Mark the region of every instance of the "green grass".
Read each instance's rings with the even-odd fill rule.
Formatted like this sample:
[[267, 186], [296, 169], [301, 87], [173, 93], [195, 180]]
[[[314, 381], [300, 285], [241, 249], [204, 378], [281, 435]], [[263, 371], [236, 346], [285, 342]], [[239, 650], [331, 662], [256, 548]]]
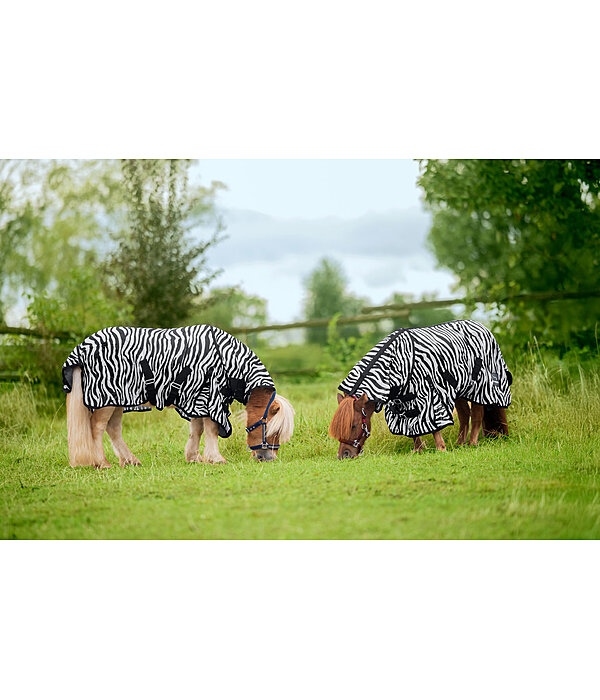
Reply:
[[483, 441], [479, 448], [453, 448], [457, 427], [443, 431], [449, 450], [445, 454], [434, 452], [432, 437], [427, 438], [430, 449], [422, 455], [411, 455], [412, 440], [389, 435], [381, 414], [374, 418], [374, 436], [368, 440], [363, 458], [340, 462], [335, 458], [337, 446], [327, 435], [328, 422], [336, 405], [335, 380], [280, 384], [280, 391], [294, 402], [297, 412], [296, 432], [292, 443], [283, 447], [274, 463], [254, 463], [245, 451], [243, 430], [237, 427], [232, 438], [220, 441], [227, 465], [187, 464], [182, 455], [188, 424], [171, 411], [124, 417], [124, 437], [144, 466], [119, 468], [107, 440], [106, 447], [113, 469], [70, 468], [67, 461], [64, 405], [36, 397], [24, 385], [0, 394], [0, 536], [4, 538], [596, 538], [600, 536], [600, 373], [596, 370], [516, 368], [512, 407], [509, 411], [510, 439]]

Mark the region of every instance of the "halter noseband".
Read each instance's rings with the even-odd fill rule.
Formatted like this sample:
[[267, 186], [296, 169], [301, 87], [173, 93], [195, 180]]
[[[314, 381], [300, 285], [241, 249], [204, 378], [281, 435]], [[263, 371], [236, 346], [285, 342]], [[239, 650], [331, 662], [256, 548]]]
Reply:
[[[366, 417], [366, 412], [364, 406], [361, 410], [362, 414], [362, 425], [361, 427], [362, 431], [360, 437], [352, 441], [348, 441], [340, 439], [339, 442], [359, 449], [358, 456], [363, 454], [363, 447], [366, 440], [370, 435], [370, 432], [367, 426]], [[352, 397], [355, 402], [358, 398], [354, 395]]]
[[260, 419], [252, 425], [246, 428], [246, 432], [249, 433], [258, 427], [262, 425], [262, 443], [256, 445], [248, 446], [248, 449], [252, 450], [261, 449], [271, 449], [278, 450], [280, 446], [279, 444], [268, 444], [266, 439], [267, 415], [270, 407], [276, 395], [276, 390], [273, 390], [273, 392], [261, 419]]

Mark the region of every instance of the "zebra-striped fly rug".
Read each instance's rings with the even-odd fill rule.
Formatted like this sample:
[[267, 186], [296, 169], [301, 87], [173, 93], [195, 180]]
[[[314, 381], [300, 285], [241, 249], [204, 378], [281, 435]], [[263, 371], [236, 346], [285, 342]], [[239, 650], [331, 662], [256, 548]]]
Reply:
[[339, 386], [340, 390], [359, 398], [365, 391], [369, 399], [376, 401], [376, 412], [385, 407], [385, 416], [390, 432], [394, 434], [416, 437], [432, 433], [454, 423], [452, 416], [456, 398], [462, 398], [479, 404], [506, 408], [510, 405], [512, 376], [506, 366], [498, 344], [492, 333], [478, 321], [459, 320], [421, 328], [399, 329], [380, 342], [358, 362]]
[[239, 340], [224, 331], [209, 325], [197, 325], [172, 329], [162, 329], [123, 327], [109, 327], [90, 335], [70, 353], [62, 368], [64, 392], [71, 392], [74, 367], [79, 366], [82, 371], [83, 402], [91, 411], [111, 405], [123, 407], [125, 411], [148, 411], [153, 406], [160, 410], [172, 404], [183, 418], [208, 417], [218, 424], [220, 437], [229, 437], [232, 431], [229, 406], [234, 399], [246, 405], [252, 390], [261, 387], [274, 388], [273, 380], [255, 353]]

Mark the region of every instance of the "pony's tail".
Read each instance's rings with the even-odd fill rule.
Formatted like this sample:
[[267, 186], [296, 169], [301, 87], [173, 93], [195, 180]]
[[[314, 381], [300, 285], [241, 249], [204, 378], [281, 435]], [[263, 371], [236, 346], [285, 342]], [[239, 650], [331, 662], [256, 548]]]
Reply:
[[501, 435], [508, 436], [509, 434], [508, 425], [505, 408], [494, 406], [484, 406], [483, 427], [483, 433], [485, 436], [496, 437]]
[[95, 463], [91, 423], [91, 413], [83, 403], [83, 398], [81, 376], [81, 367], [75, 367], [73, 371], [72, 388], [66, 397], [69, 462], [72, 467], [90, 465]]

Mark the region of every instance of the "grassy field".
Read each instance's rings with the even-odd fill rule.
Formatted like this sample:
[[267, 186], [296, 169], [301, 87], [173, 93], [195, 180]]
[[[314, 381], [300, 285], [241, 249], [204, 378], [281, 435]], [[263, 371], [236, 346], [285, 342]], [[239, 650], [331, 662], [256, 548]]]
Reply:
[[238, 427], [231, 439], [220, 441], [227, 465], [187, 464], [182, 455], [188, 424], [171, 411], [125, 416], [123, 435], [144, 466], [120, 469], [107, 439], [106, 447], [113, 469], [71, 468], [67, 461], [64, 404], [36, 398], [28, 387], [20, 386], [0, 394], [0, 537], [9, 538], [595, 538], [600, 537], [600, 374], [596, 369], [516, 367], [512, 407], [509, 411], [510, 439], [485, 441], [477, 448], [453, 448], [457, 427], [443, 431], [449, 450], [445, 454], [434, 452], [432, 437], [427, 438], [430, 449], [422, 455], [411, 455], [412, 440], [389, 435], [382, 414], [374, 418], [374, 433], [360, 459], [340, 462], [335, 458], [337, 446], [327, 435], [328, 422], [336, 405], [335, 378], [307, 383], [278, 383], [279, 391], [291, 399], [297, 410], [296, 434], [274, 463], [253, 463], [244, 448], [244, 431]]

